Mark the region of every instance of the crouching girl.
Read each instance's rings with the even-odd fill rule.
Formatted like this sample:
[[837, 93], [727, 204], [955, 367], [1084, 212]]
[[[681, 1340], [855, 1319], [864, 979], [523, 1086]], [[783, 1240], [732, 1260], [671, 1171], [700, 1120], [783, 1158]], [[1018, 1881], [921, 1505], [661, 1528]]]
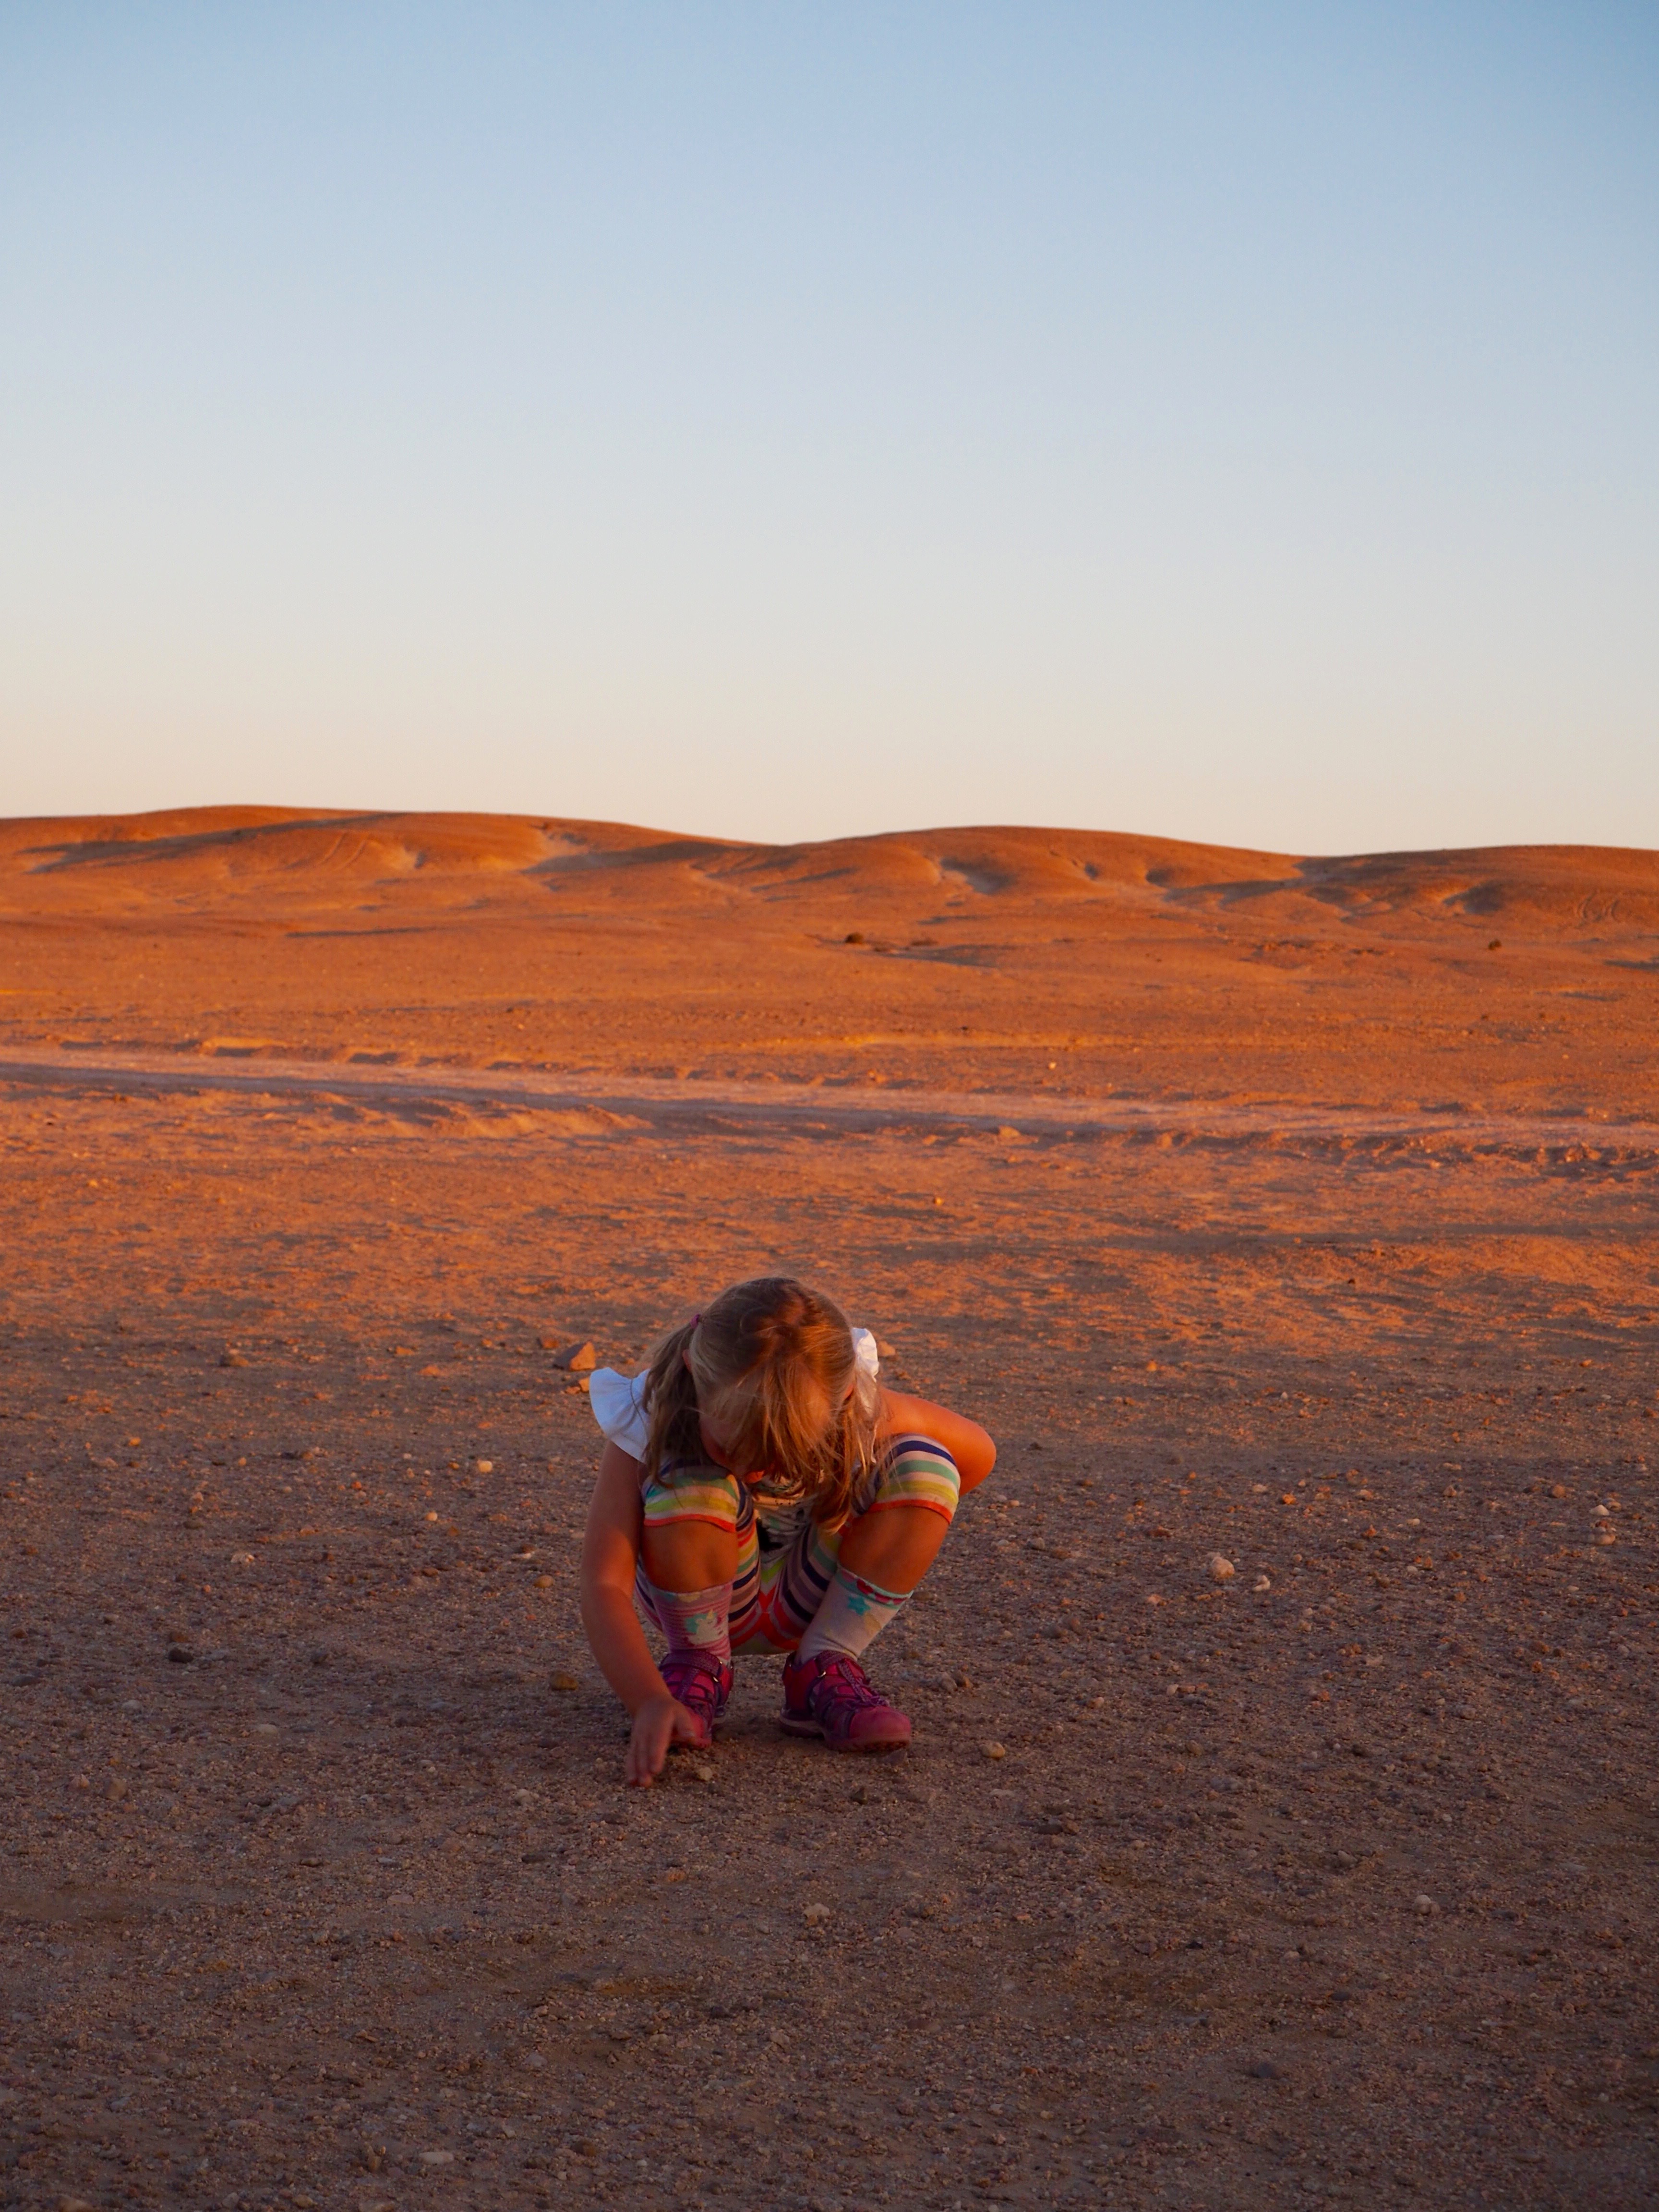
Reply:
[[[848, 1751], [890, 1749], [909, 1742], [911, 1722], [868, 1682], [862, 1658], [925, 1575], [948, 1531], [960, 1494], [986, 1479], [996, 1459], [992, 1438], [971, 1419], [881, 1385], [874, 1338], [852, 1328], [835, 1302], [786, 1277], [738, 1283], [659, 1342], [644, 1372], [631, 1378], [602, 1369], [591, 1378], [591, 1405], [606, 1440], [589, 1516], [582, 1570], [582, 1617], [597, 1662], [633, 1717], [625, 1778], [646, 1785], [661, 1771], [670, 1743], [707, 1744], [732, 1692], [733, 1655], [785, 1653], [783, 1729]], [[659, 1629], [669, 1646], [659, 1668], [652, 1658], [640, 1615]]]

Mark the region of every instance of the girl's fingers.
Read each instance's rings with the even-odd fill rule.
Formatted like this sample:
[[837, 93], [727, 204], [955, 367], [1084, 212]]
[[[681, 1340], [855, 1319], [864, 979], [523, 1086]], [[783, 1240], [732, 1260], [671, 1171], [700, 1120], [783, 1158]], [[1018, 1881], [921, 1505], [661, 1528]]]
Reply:
[[635, 1718], [624, 1764], [624, 1781], [634, 1786], [649, 1786], [664, 1766], [670, 1743], [678, 1741], [702, 1747], [709, 1741], [709, 1732], [704, 1723], [678, 1701], [665, 1700], [641, 1707]]

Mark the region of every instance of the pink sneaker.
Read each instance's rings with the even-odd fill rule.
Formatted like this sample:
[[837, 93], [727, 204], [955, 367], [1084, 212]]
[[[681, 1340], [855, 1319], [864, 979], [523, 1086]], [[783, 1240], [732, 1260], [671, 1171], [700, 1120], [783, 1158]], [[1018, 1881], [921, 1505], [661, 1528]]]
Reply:
[[710, 1738], [726, 1708], [734, 1682], [733, 1667], [709, 1652], [694, 1649], [665, 1656], [659, 1669], [667, 1691], [704, 1725], [706, 1738]]
[[843, 1654], [826, 1650], [804, 1662], [792, 1656], [784, 1669], [785, 1707], [781, 1723], [787, 1733], [821, 1736], [829, 1747], [840, 1751], [887, 1750], [908, 1745], [912, 1733], [910, 1719], [872, 1687], [859, 1662]]

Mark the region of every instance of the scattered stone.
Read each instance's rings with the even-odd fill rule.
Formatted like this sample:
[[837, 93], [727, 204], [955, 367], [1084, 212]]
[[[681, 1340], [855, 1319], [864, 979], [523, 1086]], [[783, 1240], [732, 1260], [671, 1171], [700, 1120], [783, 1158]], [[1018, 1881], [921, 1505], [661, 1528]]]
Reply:
[[826, 1924], [831, 1917], [831, 1908], [826, 1904], [816, 1901], [806, 1904], [804, 1909], [804, 1919], [808, 1926], [816, 1927]]
[[1273, 1586], [1270, 1577], [1264, 1573], [1257, 1576], [1251, 1587], [1255, 1593], [1260, 1594], [1270, 1591]]
[[494, 1472], [494, 1462], [485, 1458], [478, 1458], [474, 1462], [475, 1471], [480, 1474], [486, 1475]]
[[1413, 1901], [1413, 1908], [1419, 1915], [1425, 1917], [1434, 1915], [1438, 1908], [1431, 1899], [1426, 1894], [1418, 1893]]
[[982, 1743], [981, 1747], [983, 1756], [988, 1759], [994, 1761], [1003, 1759], [1006, 1756], [1006, 1747], [999, 1741], [991, 1741]]
[[1233, 1578], [1236, 1571], [1233, 1564], [1218, 1553], [1210, 1554], [1207, 1565], [1207, 1570], [1211, 1578], [1218, 1583], [1224, 1583]]
[[276, 1723], [253, 1723], [252, 1733], [257, 1736], [275, 1737], [279, 1732]]
[[234, 1348], [228, 1348], [221, 1354], [218, 1364], [222, 1369], [237, 1369], [248, 1367], [249, 1363], [246, 1356]]
[[1248, 2073], [1251, 2078], [1271, 2081], [1282, 2081], [1286, 2078], [1285, 2069], [1274, 2061], [1263, 2059], [1256, 2062], [1249, 2067]]
[[551, 1574], [544, 1572], [532, 1577], [532, 1586], [542, 1590], [554, 1587], [555, 1578]]
[[593, 1344], [589, 1340], [566, 1344], [555, 1351], [550, 1364], [555, 1369], [567, 1370], [575, 1373], [588, 1373], [598, 1368], [598, 1357]]
[[572, 1692], [580, 1688], [580, 1682], [575, 1675], [566, 1671], [554, 1673], [550, 1681], [550, 1686], [553, 1691], [562, 1693]]
[[1610, 1517], [1610, 1510], [1604, 1504], [1599, 1504], [1592, 1509], [1592, 1518], [1601, 1521], [1605, 1521]]
[[453, 2153], [447, 2150], [431, 2149], [419, 2153], [420, 2162], [428, 2168], [437, 2168], [447, 2166], [455, 2163]]
[[183, 1664], [193, 1663], [196, 1654], [191, 1647], [183, 1644], [174, 1643], [170, 1645], [167, 1656], [169, 1662]]
[[129, 1785], [124, 1778], [118, 1775], [111, 1778], [106, 1787], [107, 1798], [112, 1802], [118, 1802], [129, 1794]]

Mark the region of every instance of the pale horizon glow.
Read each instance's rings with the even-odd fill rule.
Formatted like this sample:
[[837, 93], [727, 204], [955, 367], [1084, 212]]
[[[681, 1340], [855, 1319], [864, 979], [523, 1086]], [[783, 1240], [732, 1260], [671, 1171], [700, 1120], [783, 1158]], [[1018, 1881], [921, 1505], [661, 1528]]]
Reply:
[[968, 822], [1115, 830], [1300, 854], [1535, 842], [1659, 845], [1659, 18], [1637, 5], [911, 6], [890, 9], [301, 5], [11, 7], [0, 20], [0, 816], [107, 812], [199, 805], [466, 810], [598, 818], [774, 842]]

